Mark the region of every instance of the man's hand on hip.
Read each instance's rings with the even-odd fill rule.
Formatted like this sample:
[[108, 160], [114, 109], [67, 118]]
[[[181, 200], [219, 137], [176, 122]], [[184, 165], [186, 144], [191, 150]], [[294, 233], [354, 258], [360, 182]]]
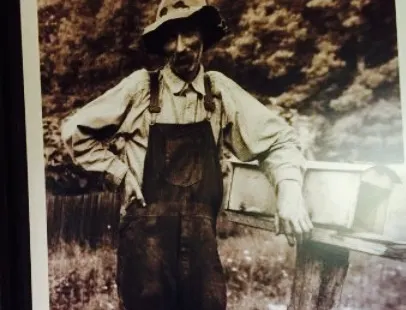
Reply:
[[286, 235], [289, 245], [293, 246], [295, 242], [295, 236], [298, 243], [302, 243], [303, 239], [308, 238], [313, 227], [313, 225], [310, 219], [308, 210], [306, 209], [302, 193], [302, 189], [299, 183], [293, 180], [283, 180], [278, 184], [277, 197], [277, 206], [278, 214], [276, 217], [276, 224], [277, 234], [283, 233]]

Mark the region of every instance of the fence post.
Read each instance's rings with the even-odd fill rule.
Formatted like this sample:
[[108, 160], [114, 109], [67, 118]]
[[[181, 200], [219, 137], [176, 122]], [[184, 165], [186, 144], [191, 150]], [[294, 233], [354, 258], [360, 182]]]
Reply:
[[290, 303], [287, 310], [323, 310], [338, 309], [340, 305], [341, 294], [349, 266], [349, 250], [312, 241], [308, 241], [297, 247], [296, 265]]

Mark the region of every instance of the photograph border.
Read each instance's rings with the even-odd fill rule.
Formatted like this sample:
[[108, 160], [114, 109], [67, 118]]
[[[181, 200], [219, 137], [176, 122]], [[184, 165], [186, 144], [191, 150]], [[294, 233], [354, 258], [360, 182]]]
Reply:
[[28, 187], [29, 205], [30, 241], [31, 271], [31, 278], [32, 310], [50, 310], [49, 302], [48, 263], [47, 226], [45, 186], [45, 175], [43, 149], [42, 106], [40, 70], [40, 55], [37, 4], [35, 0], [20, 1], [23, 60], [24, 91], [25, 105], [26, 140], [27, 148]]

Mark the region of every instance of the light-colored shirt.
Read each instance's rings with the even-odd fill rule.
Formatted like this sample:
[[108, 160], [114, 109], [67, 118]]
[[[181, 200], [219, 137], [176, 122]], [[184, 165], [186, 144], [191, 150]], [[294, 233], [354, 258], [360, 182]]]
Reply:
[[[260, 167], [274, 187], [284, 179], [296, 180], [302, 184], [304, 168], [304, 160], [296, 133], [281, 117], [263, 105], [233, 81], [221, 73], [214, 71], [207, 72], [211, 81], [215, 111], [209, 115], [204, 106], [203, 96], [205, 95], [203, 65], [196, 77], [190, 84], [177, 77], [167, 65], [161, 70], [159, 78], [161, 111], [156, 117], [156, 123], [188, 123], [201, 121], [209, 116], [214, 137], [218, 141], [220, 129], [228, 127], [223, 136], [224, 143], [239, 160], [244, 161], [258, 160]], [[62, 136], [75, 163], [90, 171], [106, 172], [116, 184], [120, 184], [128, 171], [134, 174], [140, 185], [142, 184], [145, 157], [148, 144], [149, 127], [153, 118], [148, 108], [150, 101], [149, 75], [145, 68], [134, 72], [114, 87], [83, 107], [62, 123]], [[95, 139], [93, 133], [106, 128], [106, 126], [117, 126], [116, 134], [123, 134], [129, 138], [125, 142], [121, 156], [110, 151], [102, 141]]]

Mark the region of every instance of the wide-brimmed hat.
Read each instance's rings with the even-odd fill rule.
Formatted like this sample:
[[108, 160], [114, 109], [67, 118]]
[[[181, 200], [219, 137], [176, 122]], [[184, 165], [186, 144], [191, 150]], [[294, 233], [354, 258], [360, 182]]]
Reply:
[[165, 31], [172, 23], [187, 22], [192, 22], [199, 26], [202, 32], [203, 40], [203, 45], [205, 50], [217, 43], [227, 32], [227, 28], [224, 21], [217, 8], [208, 4], [206, 0], [164, 0], [159, 4], [155, 22], [145, 28], [142, 37], [145, 46], [148, 52], [152, 53], [161, 54], [162, 52], [162, 48], [165, 37]]

